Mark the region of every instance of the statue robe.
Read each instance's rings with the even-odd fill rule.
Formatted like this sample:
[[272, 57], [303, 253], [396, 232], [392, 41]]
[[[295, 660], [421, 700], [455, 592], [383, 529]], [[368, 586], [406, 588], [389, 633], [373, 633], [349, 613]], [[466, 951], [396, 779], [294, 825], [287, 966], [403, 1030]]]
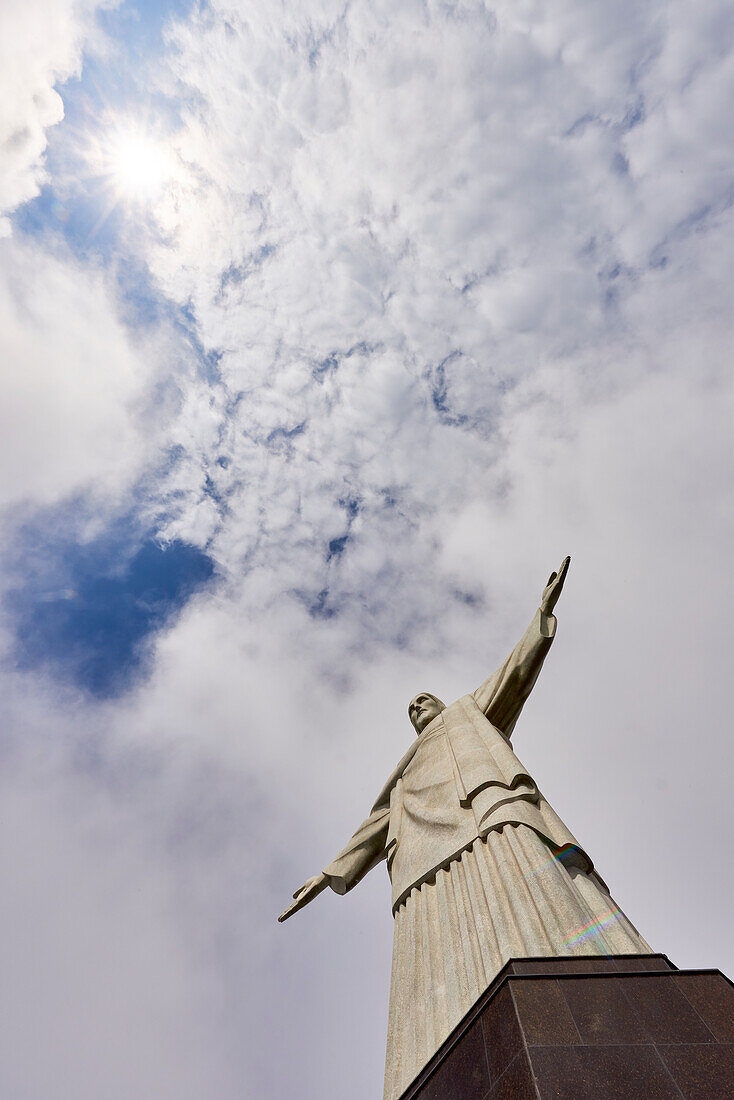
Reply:
[[337, 857], [324, 870], [331, 888], [342, 894], [353, 888], [372, 867], [385, 858], [391, 880], [395, 930], [384, 1100], [397, 1099], [510, 956], [647, 953], [651, 949], [614, 904], [588, 856], [537, 788], [531, 775], [512, 750], [510, 737], [523, 706], [534, 685], [555, 634], [557, 619], [538, 610], [528, 630], [500, 669], [475, 691], [451, 704], [423, 730], [387, 780], [368, 817]]

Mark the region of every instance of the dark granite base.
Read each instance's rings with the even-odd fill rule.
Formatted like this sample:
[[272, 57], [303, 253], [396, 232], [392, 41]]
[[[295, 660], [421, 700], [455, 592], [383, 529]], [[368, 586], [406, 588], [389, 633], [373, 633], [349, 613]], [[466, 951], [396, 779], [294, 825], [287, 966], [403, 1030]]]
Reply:
[[718, 970], [678, 971], [664, 955], [512, 960], [508, 963], [408, 1089], [400, 1100], [653, 1100], [721, 1100], [734, 1099], [734, 985]]

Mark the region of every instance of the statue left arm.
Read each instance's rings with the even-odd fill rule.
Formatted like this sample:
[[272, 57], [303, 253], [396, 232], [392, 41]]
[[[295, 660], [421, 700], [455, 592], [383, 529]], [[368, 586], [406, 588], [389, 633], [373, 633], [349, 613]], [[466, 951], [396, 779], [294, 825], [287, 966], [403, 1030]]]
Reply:
[[570, 562], [567, 556], [557, 572], [552, 573], [544, 590], [539, 609], [529, 627], [501, 668], [496, 672], [474, 692], [474, 698], [491, 723], [509, 738], [523, 707], [534, 686], [555, 635], [557, 620], [552, 612], [561, 593]]

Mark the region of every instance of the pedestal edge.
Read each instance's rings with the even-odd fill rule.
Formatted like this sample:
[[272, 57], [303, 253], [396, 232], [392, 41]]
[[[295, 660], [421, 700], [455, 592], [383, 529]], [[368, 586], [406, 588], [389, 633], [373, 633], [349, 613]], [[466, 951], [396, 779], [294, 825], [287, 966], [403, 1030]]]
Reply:
[[[568, 979], [590, 981], [612, 978], [656, 979], [668, 975], [672, 978], [688, 975], [719, 975], [734, 988], [734, 982], [718, 968], [696, 968], [681, 970], [663, 953], [651, 953], [646, 955], [582, 956], [573, 958], [552, 956], [510, 959], [503, 967], [408, 1087], [398, 1100], [417, 1100], [423, 1088], [448, 1057], [489, 1004], [508, 983], [532, 981], [561, 981]], [[581, 971], [567, 968], [569, 963], [577, 962], [581, 958], [592, 964], [596, 958], [600, 965], [613, 961], [618, 966], [612, 971], [606, 969]], [[638, 960], [660, 961], [660, 968], [625, 969], [623, 963]], [[512, 968], [521, 963], [529, 968], [520, 974]], [[542, 969], [533, 967], [537, 963]]]

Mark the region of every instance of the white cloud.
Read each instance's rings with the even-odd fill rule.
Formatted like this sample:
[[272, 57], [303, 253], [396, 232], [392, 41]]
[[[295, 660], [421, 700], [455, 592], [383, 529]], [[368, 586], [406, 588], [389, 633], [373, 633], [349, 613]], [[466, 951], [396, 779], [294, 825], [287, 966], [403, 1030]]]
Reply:
[[100, 0], [11, 0], [0, 9], [0, 153], [3, 163], [3, 173], [0, 185], [0, 235], [7, 235], [11, 229], [8, 220], [2, 217], [37, 194], [45, 176], [43, 155], [46, 148], [48, 128], [56, 125], [64, 118], [64, 105], [55, 86], [80, 72], [83, 46], [95, 35], [93, 19]]
[[5, 828], [0, 846], [0, 864], [9, 888], [0, 904], [0, 925], [11, 946], [3, 1001], [0, 1076], [3, 1093], [27, 1100], [51, 1093], [61, 1098], [103, 1094], [117, 1100], [140, 1094], [164, 1098], [233, 1095], [244, 1086], [236, 1049], [240, 1042], [216, 961], [241, 919], [231, 908], [219, 907], [223, 890], [241, 892], [241, 807], [233, 807], [226, 775], [199, 766], [190, 758], [179, 768], [163, 763], [158, 753], [105, 737], [103, 746], [89, 726], [89, 712], [63, 713], [39, 681], [33, 691], [6, 680], [3, 706], [6, 725], [18, 740], [3, 738]]
[[0, 329], [3, 341], [2, 428], [0, 435], [0, 506], [22, 503], [51, 504], [83, 489], [103, 494], [107, 500], [118, 500], [151, 452], [144, 434], [148, 390], [155, 379], [160, 348], [153, 339], [134, 341], [120, 320], [114, 297], [104, 272], [87, 268], [67, 255], [56, 255], [20, 238], [0, 242]]
[[[550, 412], [541, 424], [542, 437], [573, 439], [577, 425], [603, 396], [630, 388], [649, 371], [692, 369], [690, 355], [665, 364], [660, 339], [724, 345], [731, 333], [721, 292], [705, 298], [712, 250], [726, 263], [714, 240], [731, 238], [726, 183], [732, 178], [726, 104], [732, 28], [724, 12], [690, 13], [686, 7], [599, 3], [588, 5], [472, 4], [393, 8], [378, 4], [247, 11], [219, 2], [172, 30], [165, 88], [187, 93], [189, 105], [176, 144], [198, 184], [178, 189], [157, 212], [169, 235], [147, 254], [168, 295], [192, 304], [204, 345], [221, 350], [220, 371], [231, 402], [220, 405], [223, 427], [215, 445], [228, 466], [210, 471], [231, 509], [222, 527], [208, 500], [179, 516], [170, 531], [215, 534], [214, 547], [226, 569], [257, 566], [273, 576], [273, 591], [296, 584], [361, 604], [367, 591], [377, 636], [397, 637], [427, 611], [417, 593], [394, 606], [390, 578], [400, 588], [419, 571], [431, 573], [430, 590], [451, 599], [452, 578], [434, 574], [439, 516], [472, 499], [495, 497], [514, 482], [505, 447], [538, 405]], [[344, 558], [327, 570], [324, 545], [347, 530], [338, 502], [351, 495], [363, 507]]]

